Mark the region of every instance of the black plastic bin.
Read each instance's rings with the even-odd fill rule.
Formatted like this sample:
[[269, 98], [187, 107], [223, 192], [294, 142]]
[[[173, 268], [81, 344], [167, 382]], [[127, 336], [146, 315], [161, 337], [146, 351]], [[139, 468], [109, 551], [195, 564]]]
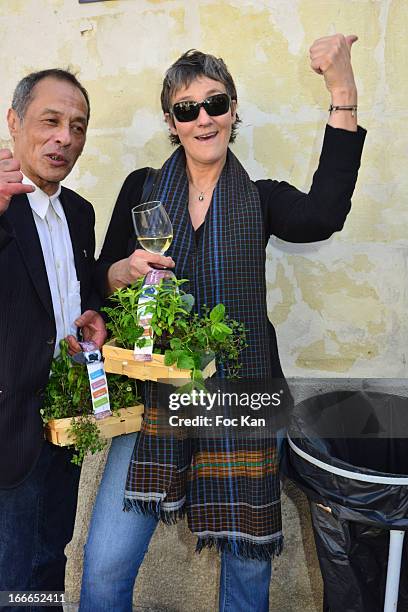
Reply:
[[[399, 556], [405, 530], [408, 530], [408, 398], [381, 392], [347, 391], [336, 391], [312, 397], [294, 407], [288, 434], [288, 450], [284, 468], [288, 475], [307, 495], [311, 503], [312, 522], [325, 591], [323, 610], [327, 612], [357, 612], [408, 611], [407, 549], [405, 540], [398, 594], [398, 573], [401, 562]], [[389, 548], [390, 534], [393, 544]]]

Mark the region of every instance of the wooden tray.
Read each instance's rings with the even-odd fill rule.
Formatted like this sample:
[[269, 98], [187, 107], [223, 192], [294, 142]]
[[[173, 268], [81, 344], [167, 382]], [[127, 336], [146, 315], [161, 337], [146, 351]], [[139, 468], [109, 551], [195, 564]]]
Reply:
[[[132, 350], [117, 347], [113, 340], [102, 347], [102, 352], [105, 360], [104, 364], [106, 373], [114, 373], [124, 375], [135, 379], [157, 381], [161, 379], [179, 379], [190, 380], [190, 370], [186, 369], [180, 369], [175, 366], [166, 366], [164, 363], [164, 355], [152, 354], [152, 361], [136, 361]], [[202, 372], [204, 378], [210, 377], [217, 371], [214, 358], [205, 367]]]
[[[107, 438], [111, 438], [120, 435], [140, 431], [144, 409], [144, 405], [138, 405], [129, 408], [118, 410], [120, 416], [111, 416], [96, 421], [102, 437]], [[72, 419], [70, 416], [69, 418], [55, 419], [48, 422], [45, 428], [45, 433], [47, 440], [56, 445], [63, 446], [67, 446], [73, 443], [69, 433]]]

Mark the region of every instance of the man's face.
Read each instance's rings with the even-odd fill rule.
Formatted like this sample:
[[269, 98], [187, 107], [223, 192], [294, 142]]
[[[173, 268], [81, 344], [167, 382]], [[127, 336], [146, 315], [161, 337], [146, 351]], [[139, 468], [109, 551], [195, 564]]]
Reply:
[[21, 163], [21, 171], [48, 195], [52, 195], [57, 189], [59, 183], [69, 174], [82, 151], [86, 140], [87, 118], [88, 109], [85, 98], [80, 90], [74, 85], [69, 82], [51, 77], [47, 77], [37, 83], [33, 91], [33, 97], [26, 110], [25, 117], [21, 121], [14, 110], [10, 109], [8, 116], [8, 121], [10, 133], [14, 141], [14, 157]]

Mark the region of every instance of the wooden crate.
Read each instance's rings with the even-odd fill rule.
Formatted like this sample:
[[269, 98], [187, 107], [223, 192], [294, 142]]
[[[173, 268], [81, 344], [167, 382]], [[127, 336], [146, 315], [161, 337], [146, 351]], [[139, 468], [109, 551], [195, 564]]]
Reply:
[[[95, 419], [102, 437], [107, 438], [111, 438], [120, 435], [140, 431], [144, 409], [144, 405], [137, 405], [129, 408], [118, 410], [120, 416], [112, 416], [101, 419]], [[52, 443], [61, 446], [67, 446], [73, 443], [69, 434], [72, 418], [55, 419], [48, 422], [45, 428], [46, 438]]]
[[[157, 381], [161, 379], [179, 379], [190, 380], [190, 370], [186, 369], [180, 369], [175, 366], [166, 366], [164, 363], [164, 355], [152, 354], [152, 361], [136, 361], [132, 350], [120, 348], [115, 345], [113, 340], [103, 346], [102, 350], [104, 358], [105, 371], [108, 373], [114, 373], [124, 375], [135, 379]], [[207, 364], [203, 370], [203, 375], [206, 379], [216, 373], [216, 369], [215, 360], [213, 359]]]

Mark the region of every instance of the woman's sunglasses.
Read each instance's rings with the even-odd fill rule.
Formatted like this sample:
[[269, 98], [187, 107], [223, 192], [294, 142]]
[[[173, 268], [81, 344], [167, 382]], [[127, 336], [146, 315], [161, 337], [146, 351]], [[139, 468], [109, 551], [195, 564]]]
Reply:
[[228, 112], [230, 107], [231, 99], [226, 93], [221, 93], [210, 96], [201, 102], [189, 101], [182, 101], [174, 104], [171, 110], [171, 112], [179, 122], [189, 122], [195, 120], [199, 115], [201, 106], [203, 107], [209, 116], [220, 116]]

